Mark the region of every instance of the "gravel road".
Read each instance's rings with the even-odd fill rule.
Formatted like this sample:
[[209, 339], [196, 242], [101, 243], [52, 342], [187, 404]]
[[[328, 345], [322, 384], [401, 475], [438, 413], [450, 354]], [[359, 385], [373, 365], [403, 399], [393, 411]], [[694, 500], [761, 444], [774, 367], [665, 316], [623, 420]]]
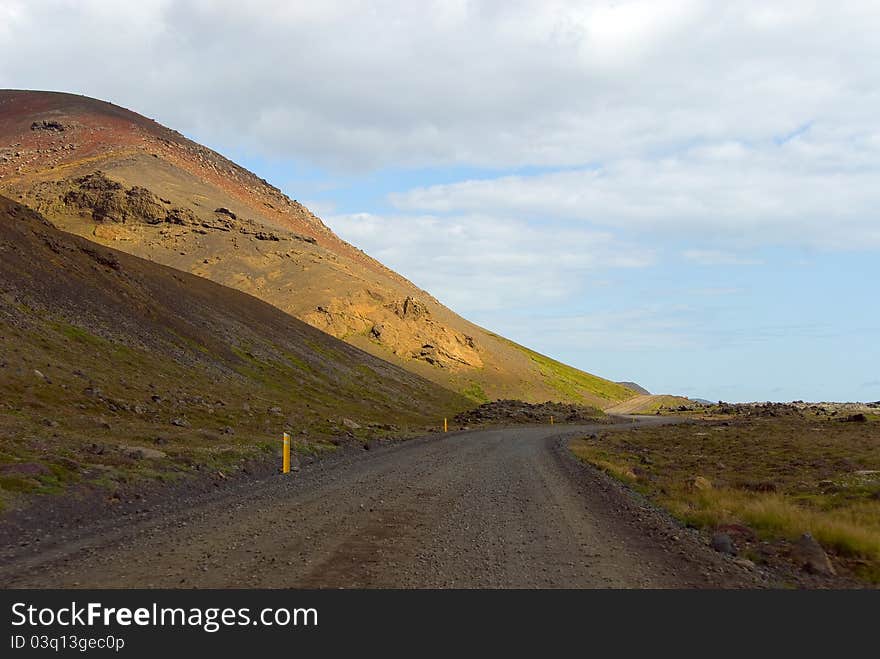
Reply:
[[566, 449], [567, 438], [613, 427], [555, 425], [482, 430], [428, 437], [307, 466], [302, 471], [230, 487], [212, 499], [194, 503], [183, 501], [175, 510], [79, 531], [68, 538], [40, 543], [40, 548], [7, 553], [0, 569], [2, 587], [246, 587], [263, 588], [410, 587], [435, 588], [732, 587], [757, 585], [755, 574], [708, 549], [695, 533], [684, 530], [602, 474], [578, 462]]

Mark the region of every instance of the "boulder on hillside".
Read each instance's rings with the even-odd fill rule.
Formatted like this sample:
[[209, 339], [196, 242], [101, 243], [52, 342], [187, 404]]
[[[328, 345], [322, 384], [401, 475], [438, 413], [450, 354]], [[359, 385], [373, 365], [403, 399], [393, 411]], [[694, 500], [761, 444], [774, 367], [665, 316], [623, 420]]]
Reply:
[[729, 534], [716, 532], [712, 535], [710, 543], [712, 548], [717, 552], [733, 556], [737, 556], [737, 550]]
[[792, 549], [792, 556], [800, 565], [804, 570], [812, 574], [827, 576], [832, 576], [836, 575], [836, 571], [826, 553], [822, 547], [810, 533], [805, 533], [801, 537], [795, 544]]
[[700, 475], [696, 475], [690, 479], [687, 484], [689, 490], [693, 492], [704, 491], [712, 489], [712, 484], [710, 480]]

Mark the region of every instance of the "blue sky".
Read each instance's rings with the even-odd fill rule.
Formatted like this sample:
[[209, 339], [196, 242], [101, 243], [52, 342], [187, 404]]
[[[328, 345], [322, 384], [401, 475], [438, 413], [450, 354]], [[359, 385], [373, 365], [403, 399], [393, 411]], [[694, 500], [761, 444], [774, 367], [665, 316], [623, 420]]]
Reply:
[[147, 0], [137, 3], [8, 0], [0, 5], [0, 86], [74, 91], [116, 102], [167, 124], [237, 160], [312, 208], [338, 234], [405, 275], [468, 318], [549, 355], [608, 378], [634, 380], [654, 391], [728, 400], [880, 400], [880, 314], [877, 289], [880, 272], [880, 67], [880, 7], [876, 2], [655, 0], [508, 2], [477, 1], [293, 3], [269, 0], [254, 3]]
[[[613, 379], [634, 379], [652, 390], [720, 400], [880, 400], [880, 373], [876, 341], [880, 334], [880, 311], [876, 302], [879, 269], [876, 250], [827, 251], [820, 244], [755, 246], [726, 253], [709, 236], [691, 235], [668, 237], [653, 235], [646, 242], [635, 232], [621, 232], [621, 238], [637, 246], [645, 243], [655, 252], [651, 261], [637, 267], [603, 268], [577, 275], [558, 295], [529, 299], [536, 293], [522, 285], [532, 267], [543, 268], [552, 258], [555, 230], [561, 227], [550, 217], [533, 218], [550, 249], [540, 249], [537, 263], [523, 267], [520, 299], [489, 309], [482, 301], [493, 296], [494, 284], [469, 283], [479, 295], [461, 297], [455, 286], [436, 276], [432, 257], [424, 255], [426, 241], [415, 242], [413, 250], [384, 250], [388, 243], [380, 230], [363, 235], [352, 229], [350, 216], [395, 214], [392, 196], [414, 188], [479, 179], [490, 181], [509, 174], [534, 175], [525, 168], [508, 171], [462, 168], [384, 170], [352, 175], [335, 175], [303, 164], [242, 156], [239, 160], [322, 213], [329, 225], [346, 239], [386, 262], [475, 322], [564, 361]], [[439, 244], [452, 253], [455, 242], [445, 235]]]

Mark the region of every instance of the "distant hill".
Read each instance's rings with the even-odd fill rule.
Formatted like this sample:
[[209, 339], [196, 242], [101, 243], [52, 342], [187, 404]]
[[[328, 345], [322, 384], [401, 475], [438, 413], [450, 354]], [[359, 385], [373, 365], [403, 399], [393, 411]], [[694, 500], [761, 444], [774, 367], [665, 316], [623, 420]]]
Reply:
[[617, 383], [639, 394], [644, 395], [650, 395], [650, 392], [648, 390], [634, 382], [622, 381]]
[[147, 118], [109, 103], [73, 94], [5, 90], [0, 97], [0, 192], [42, 213], [59, 228], [143, 258], [248, 293], [325, 332], [478, 403], [498, 398], [512, 398], [535, 402], [554, 400], [606, 407], [634, 396], [632, 389], [557, 362], [474, 325], [440, 304], [434, 297], [333, 234], [315, 214], [262, 179], [211, 150]]
[[377, 358], [318, 330], [245, 293], [56, 230], [44, 218], [20, 204], [0, 196], [0, 508], [19, 493], [52, 491], [73, 483], [116, 486], [137, 477], [173, 479], [199, 468], [227, 472], [240, 468], [243, 460], [277, 453], [282, 430], [289, 429], [305, 454], [332, 449], [331, 440], [349, 434], [361, 438], [438, 426], [444, 418], [473, 405], [471, 401], [413, 373]]
[[681, 406], [689, 406], [693, 404], [691, 400], [685, 397], [669, 395], [641, 395], [605, 409], [608, 414], [652, 414], [663, 408], [675, 408]]

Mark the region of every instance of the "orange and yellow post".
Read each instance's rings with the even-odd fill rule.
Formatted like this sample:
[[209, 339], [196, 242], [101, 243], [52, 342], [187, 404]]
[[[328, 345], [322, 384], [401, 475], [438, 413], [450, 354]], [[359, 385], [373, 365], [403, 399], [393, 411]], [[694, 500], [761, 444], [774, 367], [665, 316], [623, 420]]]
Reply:
[[447, 418], [444, 418], [444, 423], [443, 425], [444, 429], [444, 433], [447, 432], [448, 432], [448, 427]]
[[291, 439], [289, 434], [286, 431], [283, 435], [283, 445], [282, 468], [282, 473], [286, 474], [290, 472], [290, 451]]

